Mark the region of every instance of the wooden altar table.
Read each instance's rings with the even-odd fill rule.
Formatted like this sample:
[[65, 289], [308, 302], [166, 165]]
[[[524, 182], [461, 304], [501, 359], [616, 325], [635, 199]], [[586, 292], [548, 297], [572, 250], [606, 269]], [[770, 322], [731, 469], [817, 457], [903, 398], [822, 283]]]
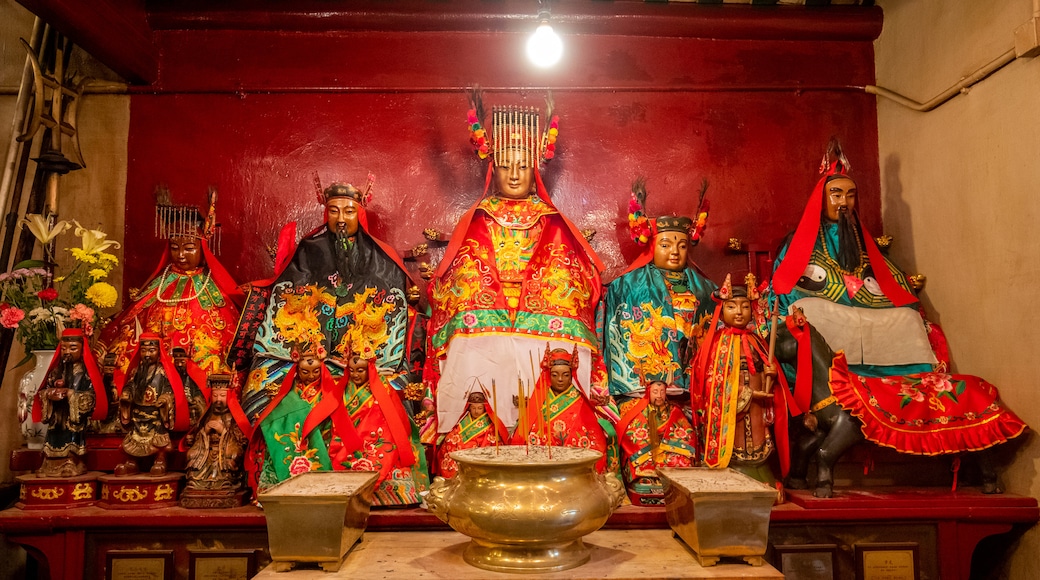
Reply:
[[584, 542], [591, 551], [591, 561], [579, 567], [559, 572], [533, 575], [492, 572], [468, 565], [463, 560], [463, 551], [470, 538], [453, 531], [419, 532], [366, 532], [361, 540], [347, 555], [339, 571], [329, 574], [316, 567], [295, 569], [286, 573], [275, 572], [269, 567], [256, 576], [254, 580], [332, 580], [364, 578], [370, 580], [468, 580], [534, 578], [583, 580], [652, 580], [658, 578], [681, 579], [719, 579], [734, 580], [755, 578], [782, 579], [784, 575], [769, 565], [754, 567], [738, 561], [725, 559], [716, 566], [704, 568], [695, 561], [689, 549], [668, 530], [601, 530], [586, 536]]
[[[1023, 531], [1040, 520], [1040, 508], [1035, 498], [1010, 495], [983, 495], [976, 489], [962, 489], [952, 493], [949, 488], [881, 488], [837, 491], [834, 499], [815, 500], [809, 492], [789, 492], [788, 502], [772, 509], [767, 560], [775, 564], [774, 546], [836, 544], [835, 578], [854, 577], [853, 549], [856, 544], [875, 542], [915, 542], [919, 544], [921, 579], [969, 580], [974, 549], [983, 538], [1007, 534], [997, 546], [1011, 543]], [[0, 511], [0, 532], [7, 540], [25, 548], [40, 565], [40, 577], [55, 580], [103, 580], [106, 554], [112, 550], [154, 549], [157, 545], [174, 552], [174, 580], [188, 579], [189, 550], [225, 548], [267, 551], [266, 521], [261, 510], [251, 506], [221, 510], [173, 508], [146, 510], [107, 510], [94, 506], [65, 510], [23, 510], [15, 508]], [[424, 535], [448, 531], [447, 527], [426, 510], [373, 508], [365, 537], [381, 532], [402, 531]], [[622, 506], [608, 521], [603, 530], [648, 530], [672, 541], [663, 507]], [[262, 556], [261, 565], [270, 560]]]

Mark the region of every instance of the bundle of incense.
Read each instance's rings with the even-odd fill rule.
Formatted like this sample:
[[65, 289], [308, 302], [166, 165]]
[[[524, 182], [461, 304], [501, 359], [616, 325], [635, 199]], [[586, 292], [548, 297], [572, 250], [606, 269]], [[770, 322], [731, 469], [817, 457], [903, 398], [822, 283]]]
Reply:
[[[492, 379], [492, 397], [493, 405], [497, 406], [498, 402], [497, 395], [497, 388], [494, 377]], [[495, 433], [495, 451], [497, 456], [499, 452], [499, 434], [497, 430], [497, 424], [493, 424], [492, 427]]]
[[527, 404], [526, 395], [522, 379], [518, 375], [518, 395], [519, 417], [519, 427], [524, 437], [525, 443], [525, 447], [527, 447], [527, 452], [529, 455], [529, 432], [527, 412]]

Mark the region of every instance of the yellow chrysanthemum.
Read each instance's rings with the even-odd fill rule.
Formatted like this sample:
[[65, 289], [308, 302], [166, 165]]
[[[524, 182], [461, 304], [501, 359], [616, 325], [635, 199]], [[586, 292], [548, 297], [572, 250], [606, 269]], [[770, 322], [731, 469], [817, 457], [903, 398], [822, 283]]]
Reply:
[[90, 264], [94, 264], [98, 263], [98, 258], [94, 255], [80, 248], [69, 248], [73, 256], [76, 260], [81, 262]]
[[86, 298], [100, 308], [108, 308], [114, 306], [118, 298], [118, 294], [116, 290], [112, 285], [105, 282], [97, 282], [89, 287], [86, 292]]
[[104, 268], [111, 270], [114, 266], [118, 264], [118, 259], [115, 255], [108, 253], [102, 252], [98, 252], [93, 254], [98, 260], [99, 264]]
[[88, 273], [93, 280], [99, 280], [104, 278], [108, 275], [108, 271], [104, 269], [100, 268], [94, 268], [96, 269], [91, 269]]

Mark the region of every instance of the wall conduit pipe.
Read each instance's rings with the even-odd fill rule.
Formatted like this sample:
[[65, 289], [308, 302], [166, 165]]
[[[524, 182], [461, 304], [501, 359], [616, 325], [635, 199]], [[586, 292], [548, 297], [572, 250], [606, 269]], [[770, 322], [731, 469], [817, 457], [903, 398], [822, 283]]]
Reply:
[[[892, 100], [910, 109], [921, 112], [929, 112], [948, 101], [958, 94], [964, 92], [973, 85], [1015, 60], [1017, 51], [1013, 48], [964, 78], [959, 82], [925, 103], [921, 103], [885, 88], [873, 85], [868, 85], [864, 87], [865, 92]], [[1040, 4], [1040, 0], [1034, 1]]]

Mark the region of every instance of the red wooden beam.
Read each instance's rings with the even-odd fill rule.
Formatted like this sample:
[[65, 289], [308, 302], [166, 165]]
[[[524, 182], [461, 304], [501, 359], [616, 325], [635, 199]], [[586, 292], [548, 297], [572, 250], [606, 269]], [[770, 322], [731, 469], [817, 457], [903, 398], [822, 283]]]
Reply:
[[17, 0], [24, 6], [129, 82], [150, 84], [158, 78], [158, 50], [153, 40], [143, 2], [135, 0], [93, 0], [87, 4], [77, 0]]
[[[349, 2], [330, 2], [326, 0], [299, 0], [289, 3], [258, 3], [253, 0], [229, 0], [216, 4], [206, 0], [182, 0], [177, 2], [147, 0], [149, 21], [156, 30], [228, 29], [315, 32], [340, 31], [453, 32], [520, 32], [532, 29], [536, 22], [537, 3], [527, 0], [429, 2], [425, 0], [353, 0]], [[558, 0], [552, 4], [552, 21], [561, 31], [570, 34], [609, 34], [642, 36], [769, 40], [834, 40], [871, 41], [877, 38], [882, 28], [882, 11], [876, 7], [845, 6], [821, 8], [791, 6], [705, 5], [625, 0], [598, 2]]]

